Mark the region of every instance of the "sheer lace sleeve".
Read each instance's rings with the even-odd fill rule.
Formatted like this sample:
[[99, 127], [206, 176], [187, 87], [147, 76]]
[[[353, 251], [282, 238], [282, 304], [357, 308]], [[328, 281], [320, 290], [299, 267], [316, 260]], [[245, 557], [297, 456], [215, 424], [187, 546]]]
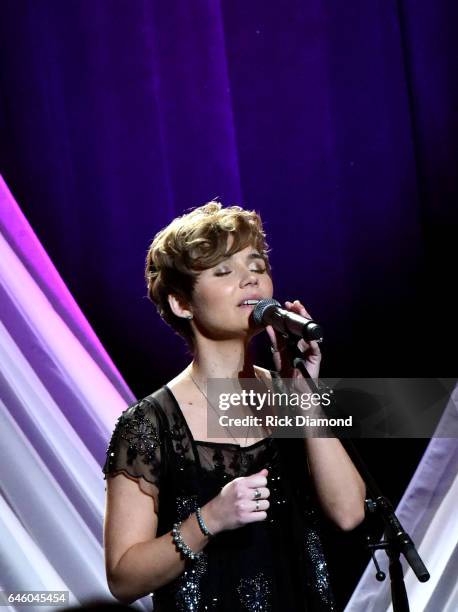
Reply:
[[156, 406], [147, 400], [142, 400], [128, 407], [118, 419], [108, 447], [106, 461], [102, 471], [106, 478], [122, 473], [126, 476], [137, 480], [142, 491], [154, 497], [156, 512], [158, 508], [160, 478], [162, 465], [161, 458], [161, 439], [159, 422]]

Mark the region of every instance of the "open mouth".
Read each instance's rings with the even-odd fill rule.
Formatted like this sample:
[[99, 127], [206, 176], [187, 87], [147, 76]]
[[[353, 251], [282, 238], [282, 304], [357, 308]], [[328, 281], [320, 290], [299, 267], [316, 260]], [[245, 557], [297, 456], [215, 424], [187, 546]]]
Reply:
[[246, 300], [245, 300], [239, 304], [239, 307], [253, 307], [257, 305], [257, 303], [261, 300], [257, 299], [248, 299]]

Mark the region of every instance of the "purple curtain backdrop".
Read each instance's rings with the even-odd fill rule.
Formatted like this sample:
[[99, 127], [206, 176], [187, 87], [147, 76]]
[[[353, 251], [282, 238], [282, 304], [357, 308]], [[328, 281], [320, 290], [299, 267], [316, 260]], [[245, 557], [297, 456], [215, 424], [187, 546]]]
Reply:
[[[217, 195], [227, 204], [236, 202], [261, 211], [270, 237], [277, 293], [281, 299], [300, 297], [327, 330], [329, 374], [341, 375], [343, 367], [375, 374], [420, 374], [454, 375], [448, 364], [452, 303], [457, 183], [457, 45], [454, 35], [458, 12], [455, 2], [443, 0], [323, 3], [316, 0], [279, 3], [205, 0], [109, 2], [3, 0], [0, 6], [1, 168], [5, 179], [76, 297], [130, 384], [148, 392], [151, 379], [160, 380], [184, 358], [179, 339], [173, 341], [144, 298], [142, 264], [149, 239], [174, 216]], [[432, 327], [435, 347], [434, 363], [423, 357], [424, 337], [417, 329], [426, 313], [441, 323]], [[166, 341], [171, 350], [151, 374], [152, 361]], [[386, 342], [387, 330], [402, 338], [402, 351]]]
[[[280, 300], [300, 298], [326, 329], [324, 376], [454, 376], [456, 359], [451, 359], [457, 306], [454, 292], [457, 218], [458, 99], [457, 4], [451, 0], [389, 0], [324, 3], [317, 0], [290, 0], [282, 3], [235, 0], [118, 0], [93, 2], [89, 0], [2, 0], [0, 7], [0, 171], [71, 292], [131, 388], [140, 397], [174, 375], [187, 359], [180, 340], [167, 331], [145, 298], [142, 266], [148, 242], [165, 223], [188, 208], [218, 195], [225, 204], [237, 203], [261, 211], [271, 243], [276, 295]], [[392, 442], [385, 445], [392, 463], [380, 461], [371, 443], [375, 471], [394, 498], [399, 498], [424, 446]], [[384, 470], [396, 464], [395, 475]]]

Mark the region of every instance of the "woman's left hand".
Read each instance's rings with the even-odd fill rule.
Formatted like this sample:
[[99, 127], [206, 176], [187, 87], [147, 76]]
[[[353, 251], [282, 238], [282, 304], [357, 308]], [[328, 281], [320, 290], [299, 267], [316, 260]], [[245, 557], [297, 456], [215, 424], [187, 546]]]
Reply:
[[[276, 370], [279, 372], [282, 378], [304, 378], [299, 370], [292, 367], [291, 357], [288, 353], [288, 349], [287, 340], [271, 326], [267, 326], [266, 329], [271, 341], [272, 349], [278, 349], [273, 352], [273, 358]], [[322, 356], [318, 341], [306, 341], [300, 338], [297, 343], [297, 347], [301, 351], [305, 366], [308, 372], [313, 379], [319, 378], [319, 371]], [[298, 299], [293, 302], [285, 301], [285, 309], [298, 314], [308, 319], [312, 318], [305, 308]]]

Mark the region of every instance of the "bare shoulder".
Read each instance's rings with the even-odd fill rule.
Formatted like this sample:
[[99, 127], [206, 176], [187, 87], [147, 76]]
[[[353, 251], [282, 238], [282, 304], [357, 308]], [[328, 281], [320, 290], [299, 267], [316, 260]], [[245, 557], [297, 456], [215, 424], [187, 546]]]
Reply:
[[206, 399], [192, 381], [186, 371], [184, 371], [169, 382], [167, 386], [173, 394], [177, 403], [178, 403], [187, 423], [193, 435], [197, 439], [205, 439], [206, 435], [206, 412], [207, 404]]
[[192, 398], [200, 398], [198, 391], [190, 379], [186, 370], [184, 370], [169, 382], [166, 385], [173, 394], [181, 407], [185, 409], [188, 404], [192, 405], [196, 403]]

